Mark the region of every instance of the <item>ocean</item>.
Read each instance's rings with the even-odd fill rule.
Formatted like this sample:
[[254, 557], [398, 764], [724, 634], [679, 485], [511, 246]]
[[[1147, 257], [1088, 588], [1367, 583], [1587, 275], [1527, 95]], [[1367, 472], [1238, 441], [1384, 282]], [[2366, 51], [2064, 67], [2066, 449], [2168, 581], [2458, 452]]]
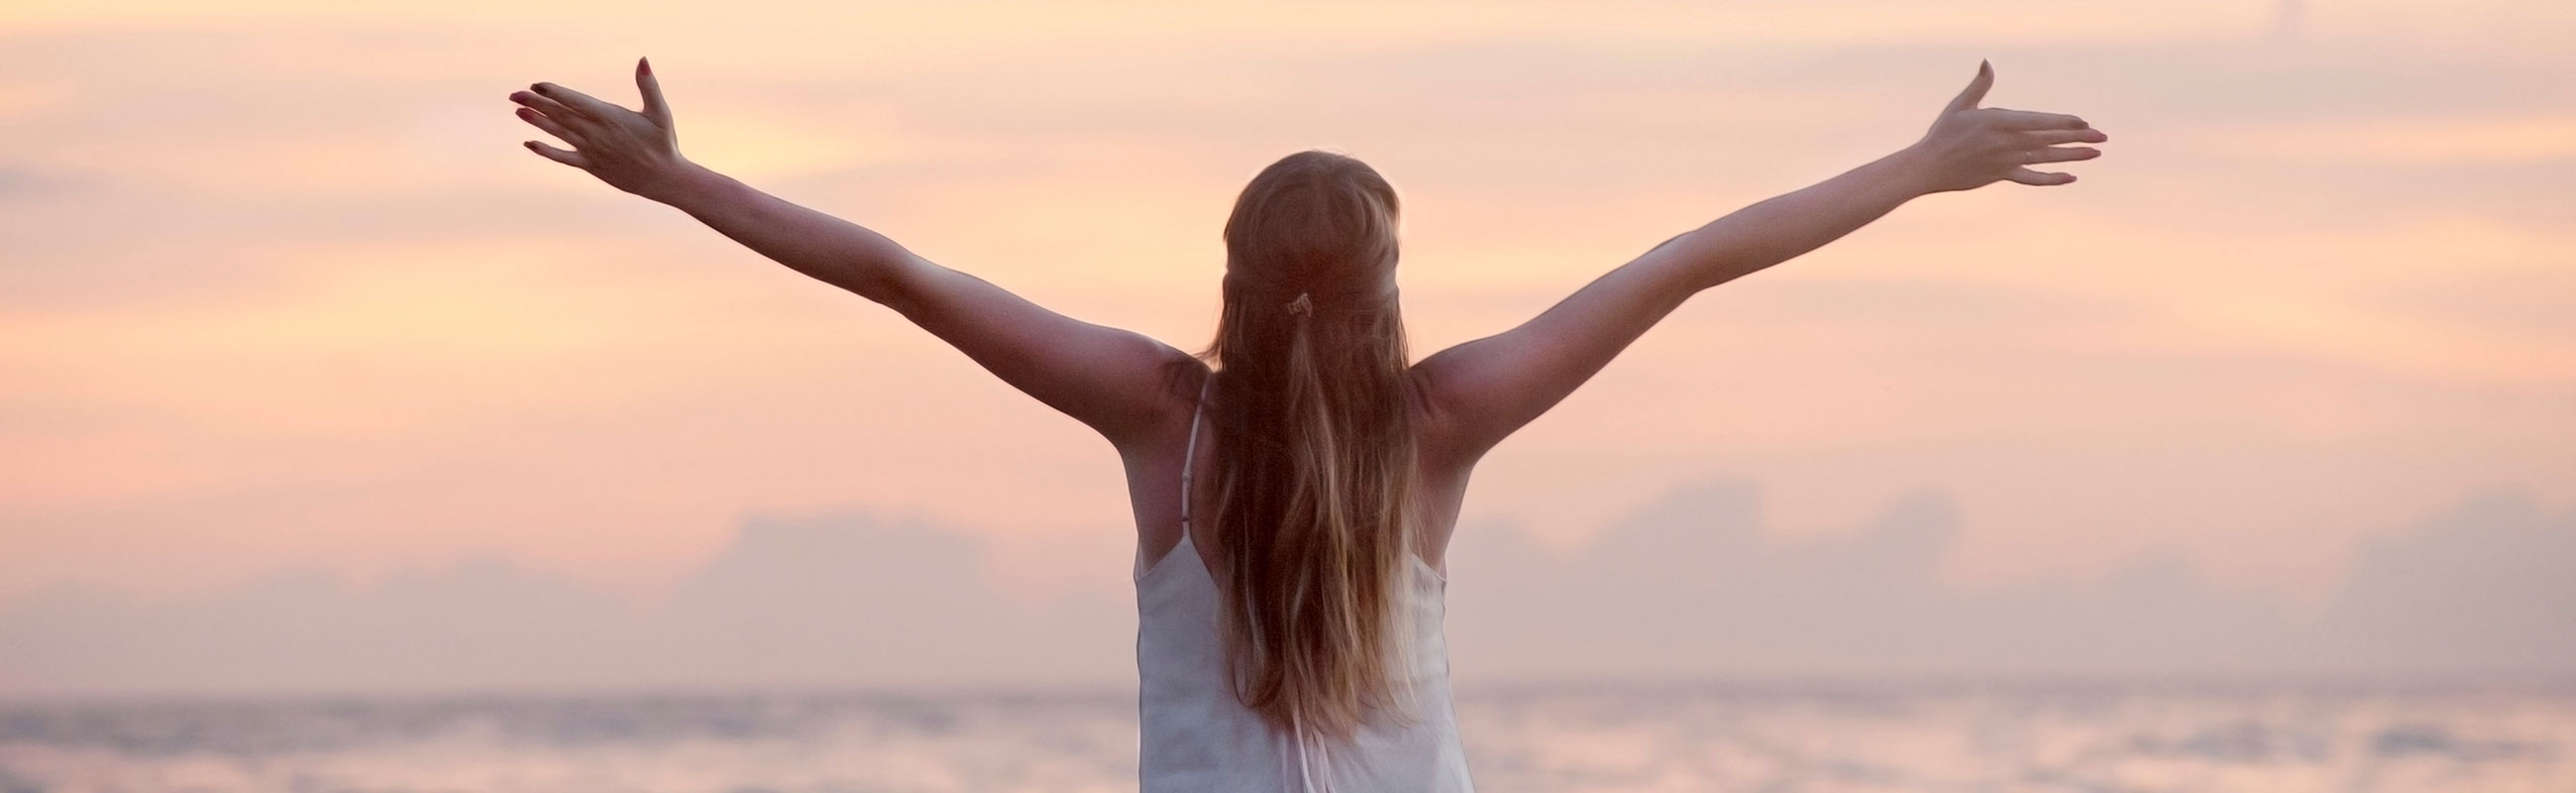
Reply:
[[[2393, 687], [2271, 684], [1660, 684], [1461, 686], [1457, 712], [1478, 789], [1489, 793], [1615, 791], [2185, 791], [2569, 793], [2576, 790], [2576, 688], [2468, 685]], [[0, 704], [0, 793], [145, 791], [574, 791], [765, 792], [1135, 791], [1136, 705], [1131, 691], [1069, 689], [923, 694], [883, 692], [19, 702]]]

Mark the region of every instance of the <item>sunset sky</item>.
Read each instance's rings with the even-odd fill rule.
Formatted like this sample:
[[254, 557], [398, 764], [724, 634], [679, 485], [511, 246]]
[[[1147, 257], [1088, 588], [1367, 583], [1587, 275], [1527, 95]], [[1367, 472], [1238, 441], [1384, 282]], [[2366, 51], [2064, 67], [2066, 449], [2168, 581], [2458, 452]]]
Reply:
[[2548, 0], [2237, 2], [977, 3], [17, 2], [0, 12], [0, 604], [67, 582], [179, 601], [294, 569], [367, 580], [489, 557], [620, 592], [651, 594], [719, 552], [748, 519], [860, 511], [919, 517], [981, 538], [1011, 592], [1124, 591], [1134, 532], [1112, 448], [879, 306], [793, 273], [662, 207], [530, 154], [507, 94], [543, 79], [634, 107], [634, 59], [649, 55], [674, 110], [683, 155], [780, 196], [845, 217], [1060, 311], [1197, 350], [1214, 330], [1222, 219], [1245, 179], [1283, 154], [1328, 146], [1374, 164], [1405, 200], [1403, 287], [1416, 356], [1507, 328], [1674, 233], [1909, 145], [1986, 58], [1998, 73], [1989, 105], [2080, 114], [2112, 138], [2067, 188], [1996, 187], [1923, 199], [1830, 248], [1696, 297], [1573, 397], [1486, 458], [1469, 493], [1463, 525], [1518, 524], [1540, 543], [1571, 548], [1675, 486], [1720, 477], [1758, 487], [1766, 530], [1797, 538], [1845, 533], [1909, 494], [1938, 492], [1956, 505], [1958, 536], [1938, 575], [1966, 589], [2094, 577], [2140, 556], [2174, 554], [2222, 585], [2302, 604], [2321, 601], [2369, 543], [2482, 494], [2517, 493], [2561, 513], [2576, 505], [2576, 4]]

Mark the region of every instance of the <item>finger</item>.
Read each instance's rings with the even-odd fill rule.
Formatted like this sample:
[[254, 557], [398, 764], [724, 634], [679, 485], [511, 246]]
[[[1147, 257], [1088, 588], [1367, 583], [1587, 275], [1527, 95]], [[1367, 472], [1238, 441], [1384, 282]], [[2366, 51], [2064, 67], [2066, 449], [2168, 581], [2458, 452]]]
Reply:
[[2074, 182], [2077, 178], [2071, 174], [2059, 172], [2041, 172], [2025, 167], [2017, 167], [2006, 174], [2005, 178], [2024, 185], [2045, 186], [2061, 185]]
[[584, 137], [567, 128], [563, 125], [531, 109], [523, 107], [514, 111], [519, 118], [558, 138], [579, 147], [587, 142]]
[[643, 109], [642, 113], [667, 130], [671, 127], [671, 118], [669, 109], [647, 59], [639, 58], [637, 70], [637, 81], [642, 98]]
[[569, 108], [560, 103], [528, 91], [516, 91], [509, 96], [512, 100], [547, 117], [551, 120], [568, 128], [591, 123], [588, 117]]
[[1987, 112], [1994, 113], [2003, 128], [2025, 130], [2056, 129], [2086, 129], [2090, 126], [2081, 118], [2073, 115], [1995, 108], [1986, 108]]
[[2025, 164], [2038, 164], [2084, 160], [2100, 156], [2100, 150], [2087, 147], [2044, 147], [2027, 152], [2025, 156]]
[[577, 152], [563, 150], [541, 142], [531, 140], [524, 143], [526, 147], [538, 154], [562, 164], [586, 170], [589, 166], [587, 159]]
[[1950, 112], [1955, 112], [1976, 108], [1992, 85], [1993, 73], [1989, 62], [1982, 59], [1978, 72], [1964, 91], [1950, 102], [1946, 110]]
[[596, 120], [606, 120], [614, 117], [614, 111], [624, 111], [622, 107], [600, 100], [578, 91], [547, 82], [533, 84], [532, 90], [542, 96], [556, 101]]
[[2107, 141], [2107, 134], [2095, 129], [2054, 129], [2023, 131], [2019, 133], [2023, 141], [2033, 146], [2043, 146], [2070, 143], [2099, 143]]

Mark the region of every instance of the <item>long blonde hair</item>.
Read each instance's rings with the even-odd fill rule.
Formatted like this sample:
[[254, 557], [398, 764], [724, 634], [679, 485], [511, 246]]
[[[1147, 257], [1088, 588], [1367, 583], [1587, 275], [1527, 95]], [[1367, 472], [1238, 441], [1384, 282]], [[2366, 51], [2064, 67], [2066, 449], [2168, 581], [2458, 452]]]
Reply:
[[1416, 522], [1410, 508], [1418, 476], [1406, 373], [1410, 361], [1395, 289], [1397, 199], [1392, 187], [1368, 165], [1340, 153], [1307, 151], [1290, 155], [1260, 172], [1243, 190], [1223, 232], [1227, 251], [1222, 313], [1216, 338], [1198, 357], [1220, 368], [1209, 413], [1223, 440], [1214, 476], [1217, 554], [1226, 573], [1221, 619], [1236, 697], [1275, 725], [1343, 737], [1391, 705], [1398, 719], [1412, 719], [1410, 610], [1403, 598]]

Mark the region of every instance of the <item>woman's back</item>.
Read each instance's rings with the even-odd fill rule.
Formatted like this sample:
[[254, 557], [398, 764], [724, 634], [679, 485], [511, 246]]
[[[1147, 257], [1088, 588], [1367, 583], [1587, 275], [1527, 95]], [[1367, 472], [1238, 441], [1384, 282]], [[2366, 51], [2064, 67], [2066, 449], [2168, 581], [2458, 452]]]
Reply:
[[[1144, 792], [1175, 791], [1468, 791], [1473, 789], [1456, 729], [1443, 624], [1445, 578], [1417, 553], [1410, 555], [1400, 608], [1407, 609], [1413, 655], [1405, 674], [1414, 697], [1409, 719], [1380, 712], [1347, 739], [1324, 738], [1299, 727], [1282, 731], [1236, 698], [1219, 622], [1219, 586], [1199, 552], [1189, 522], [1200, 421], [1195, 407], [1178, 468], [1165, 470], [1181, 484], [1179, 540], [1150, 563], [1140, 547], [1137, 575], [1142, 787]], [[1204, 407], [1206, 386], [1203, 379], [1198, 407]]]

